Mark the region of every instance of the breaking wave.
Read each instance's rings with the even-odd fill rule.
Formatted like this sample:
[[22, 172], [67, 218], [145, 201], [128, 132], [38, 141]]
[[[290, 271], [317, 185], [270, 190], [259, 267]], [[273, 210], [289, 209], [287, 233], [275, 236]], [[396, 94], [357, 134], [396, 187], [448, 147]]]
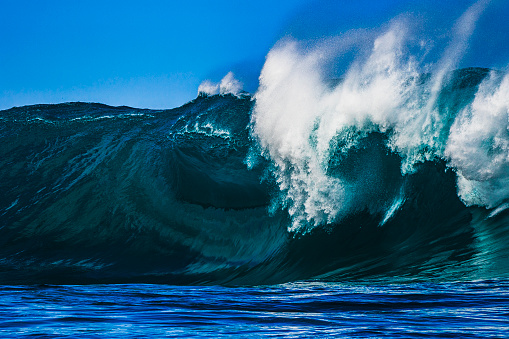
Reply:
[[[260, 76], [260, 87], [253, 96], [241, 91], [241, 85], [230, 72], [219, 84], [203, 83], [196, 99], [181, 107], [169, 110], [148, 110], [83, 103], [27, 106], [0, 111], [0, 191], [0, 283], [156, 282], [178, 284], [267, 284], [306, 279], [334, 280], [363, 279], [413, 280], [418, 279], [474, 279], [508, 277], [509, 269], [509, 74], [486, 68], [456, 69], [485, 3], [480, 1], [467, 10], [455, 25], [449, 46], [435, 64], [422, 64], [420, 54], [429, 52], [426, 46], [415, 44], [405, 19], [396, 20], [378, 33], [354, 32], [314, 43], [284, 39], [270, 51]], [[332, 79], [328, 72], [343, 55], [357, 48], [360, 40], [365, 48], [340, 77]]]

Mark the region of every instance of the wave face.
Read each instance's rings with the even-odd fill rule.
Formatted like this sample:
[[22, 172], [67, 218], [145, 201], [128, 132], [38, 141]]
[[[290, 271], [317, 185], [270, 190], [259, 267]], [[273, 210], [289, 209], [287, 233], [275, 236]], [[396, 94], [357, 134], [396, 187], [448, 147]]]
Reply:
[[481, 9], [473, 5], [456, 24], [457, 35], [439, 61], [425, 69], [405, 46], [409, 44], [404, 25], [399, 21], [372, 39], [366, 54], [357, 58], [340, 78], [331, 81], [326, 70], [359, 41], [371, 41], [365, 32], [308, 47], [286, 39], [270, 51], [260, 77], [260, 87], [254, 96], [224, 91], [215, 96], [203, 89], [196, 100], [173, 110], [148, 110], [83, 103], [29, 106], [0, 111], [0, 284], [55, 283], [142, 282], [154, 283], [258, 285], [310, 279], [327, 281], [364, 280], [439, 280], [507, 278], [509, 274], [509, 91], [509, 74], [484, 68], [454, 69]]
[[[397, 143], [408, 131], [367, 119], [339, 125], [332, 134], [333, 123], [322, 116], [326, 125], [315, 117], [302, 126], [296, 112], [285, 122], [275, 115], [263, 116], [264, 95], [238, 97], [231, 95], [202, 96], [180, 108], [163, 111], [146, 110], [81, 103], [30, 106], [1, 111], [1, 135], [0, 262], [0, 283], [160, 282], [178, 284], [260, 284], [307, 279], [341, 280], [363, 278], [482, 278], [508, 276], [507, 249], [509, 213], [506, 194], [507, 162], [507, 111], [495, 111], [497, 94], [505, 87], [505, 77], [483, 69], [465, 69], [454, 72], [450, 81], [440, 92], [436, 114], [443, 114], [450, 134], [435, 133], [433, 146], [413, 138], [417, 151]], [[430, 80], [427, 76], [415, 80], [418, 87], [426, 86]], [[495, 91], [487, 93], [499, 77]], [[491, 112], [480, 121], [479, 113]], [[505, 122], [496, 112], [505, 113]]]

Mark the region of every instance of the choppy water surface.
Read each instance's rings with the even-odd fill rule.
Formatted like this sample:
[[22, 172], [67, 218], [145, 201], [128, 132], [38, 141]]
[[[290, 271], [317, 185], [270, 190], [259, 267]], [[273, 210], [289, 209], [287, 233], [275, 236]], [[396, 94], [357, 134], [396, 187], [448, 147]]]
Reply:
[[425, 337], [502, 338], [509, 334], [509, 281], [480, 281], [461, 283], [424, 283], [385, 285], [377, 284], [348, 284], [307, 282], [246, 288], [178, 286], [133, 284], [129, 285], [33, 286], [3, 286], [0, 290], [0, 335], [6, 337], [33, 336], [64, 337], [102, 337], [115, 338], [155, 336], [178, 337], [232, 337], [265, 336], [301, 338], [306, 337]]

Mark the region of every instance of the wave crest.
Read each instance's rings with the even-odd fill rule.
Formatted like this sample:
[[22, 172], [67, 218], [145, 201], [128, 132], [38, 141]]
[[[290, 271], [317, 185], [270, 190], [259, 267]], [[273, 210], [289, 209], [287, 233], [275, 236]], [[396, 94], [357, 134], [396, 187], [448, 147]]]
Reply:
[[230, 94], [235, 96], [239, 96], [242, 92], [243, 86], [241, 82], [235, 78], [234, 74], [230, 71], [225, 75], [219, 83], [214, 83], [209, 80], [205, 80], [199, 85], [198, 92], [198, 96], [210, 96], [219, 94], [224, 95]]
[[[451, 42], [442, 59], [432, 66], [418, 64], [422, 57], [410, 53], [412, 40], [405, 20], [394, 21], [389, 29], [371, 40], [372, 48], [366, 57], [358, 56], [340, 79], [331, 83], [325, 69], [338, 54], [346, 53], [352, 46], [345, 42], [342, 50], [320, 42], [313, 49], [291, 40], [282, 41], [268, 55], [260, 77], [260, 86], [255, 96], [256, 102], [252, 117], [252, 133], [261, 147], [263, 154], [273, 162], [275, 168], [274, 175], [283, 194], [274, 203], [288, 208], [292, 221], [289, 231], [306, 232], [318, 226], [337, 222], [352, 212], [369, 208], [369, 203], [358, 191], [371, 192], [377, 189], [367, 188], [373, 181], [373, 171], [378, 167], [373, 153], [357, 163], [354, 171], [358, 172], [356, 181], [342, 174], [330, 175], [332, 155], [347, 154], [358, 148], [360, 143], [372, 133], [383, 133], [385, 137], [380, 153], [394, 152], [401, 160], [399, 175], [404, 176], [414, 172], [417, 164], [428, 161], [443, 160], [458, 173], [459, 194], [467, 205], [475, 204], [492, 208], [509, 198], [507, 171], [508, 138], [507, 99], [509, 95], [506, 80], [493, 80], [493, 75], [478, 86], [488, 73], [487, 69], [471, 69], [453, 71], [464, 51], [461, 47], [472, 33], [483, 7], [477, 3], [457, 21]], [[490, 177], [476, 179], [483, 171], [490, 171]], [[426, 53], [428, 48], [422, 44], [419, 51]], [[481, 117], [487, 114], [491, 117], [481, 123]], [[480, 123], [481, 134], [474, 131]], [[373, 147], [369, 142], [361, 147], [368, 148]], [[423, 71], [433, 67], [433, 74]], [[389, 205], [383, 199], [379, 205]], [[469, 132], [475, 134], [474, 138], [469, 137]]]

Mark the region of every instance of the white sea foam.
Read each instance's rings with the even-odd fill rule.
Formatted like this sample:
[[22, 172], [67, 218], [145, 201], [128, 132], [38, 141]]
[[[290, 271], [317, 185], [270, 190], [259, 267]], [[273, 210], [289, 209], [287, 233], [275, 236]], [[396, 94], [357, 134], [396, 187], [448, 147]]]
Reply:
[[203, 95], [210, 96], [219, 94], [224, 95], [231, 94], [237, 96], [241, 94], [243, 86], [241, 82], [235, 78], [233, 72], [228, 72], [222, 79], [219, 83], [214, 83], [209, 80], [203, 81], [199, 86], [198, 91], [198, 95]]
[[451, 128], [445, 154], [450, 158], [450, 165], [457, 169], [459, 195], [467, 205], [478, 205], [493, 208], [509, 198], [509, 75], [502, 77], [496, 73], [492, 73], [479, 87], [474, 101], [460, 113]]
[[226, 75], [221, 81], [219, 85], [219, 93], [222, 95], [231, 94], [236, 96], [240, 94], [242, 90], [242, 83], [235, 78], [233, 73], [229, 71]]
[[219, 93], [219, 84], [212, 83], [210, 80], [205, 80], [199, 85], [198, 90], [198, 95], [203, 95], [210, 96], [215, 95]]
[[[449, 46], [435, 65], [432, 78], [424, 82], [420, 76], [430, 65], [421, 65], [415, 60], [422, 60], [418, 55], [411, 55], [407, 47], [414, 39], [408, 39], [407, 24], [404, 19], [394, 21], [388, 29], [371, 40], [372, 48], [368, 56], [356, 58], [338, 84], [332, 86], [324, 77], [324, 68], [330, 64], [330, 59], [346, 51], [321, 43], [314, 48], [304, 48], [297, 41], [285, 40], [276, 45], [268, 54], [260, 76], [260, 86], [255, 96], [256, 102], [252, 117], [252, 134], [258, 141], [264, 155], [273, 162], [277, 181], [284, 196], [281, 203], [288, 207], [292, 220], [290, 231], [304, 232], [318, 225], [330, 223], [356, 210], [369, 208], [370, 202], [362, 198], [361, 190], [377, 190], [367, 184], [361, 173], [370, 171], [370, 163], [359, 169], [361, 179], [353, 180], [328, 174], [330, 155], [340, 144], [343, 152], [356, 145], [359, 139], [372, 131], [387, 132], [389, 136], [388, 146], [402, 157], [401, 173], [405, 175], [413, 172], [417, 163], [438, 158], [450, 159], [449, 165], [458, 172], [459, 196], [468, 204], [478, 204], [492, 207], [509, 196], [509, 151], [507, 131], [507, 100], [509, 96], [507, 78], [495, 85], [492, 79], [481, 86], [474, 102], [451, 127], [451, 123], [437, 107], [438, 92], [446, 83], [449, 72], [455, 69], [468, 44], [468, 40], [487, 1], [482, 0], [471, 6], [455, 24]], [[478, 139], [467, 134], [478, 135], [475, 130], [486, 109], [493, 115], [484, 124]], [[487, 139], [494, 140], [488, 151], [484, 145]], [[421, 42], [421, 53], [426, 53], [430, 48]], [[359, 134], [345, 133], [353, 126]], [[389, 208], [399, 208], [401, 204], [389, 204]], [[450, 127], [452, 139], [447, 142]], [[476, 151], [481, 156], [473, 161]], [[475, 152], [464, 148], [475, 148]]]
[[[402, 106], [407, 105], [409, 88], [408, 79], [416, 74], [411, 60], [402, 58], [402, 44], [405, 32], [399, 24], [395, 24], [392, 28], [374, 41], [372, 53], [367, 60], [359, 61], [349, 70], [340, 84], [331, 88], [321, 76], [321, 67], [327, 61], [319, 49], [307, 53], [300, 51], [295, 41], [289, 41], [270, 51], [260, 77], [260, 87], [256, 95], [256, 104], [253, 116], [253, 131], [266, 155], [275, 163], [277, 179], [282, 191], [286, 192], [286, 199], [293, 222], [292, 231], [319, 224], [329, 223], [356, 208], [358, 196], [351, 194], [352, 184], [327, 174], [328, 162], [331, 151], [330, 147], [337, 135], [348, 126], [356, 126], [367, 133], [371, 122], [386, 129], [398, 120]], [[344, 148], [352, 147], [355, 143], [355, 138], [345, 144]]]

